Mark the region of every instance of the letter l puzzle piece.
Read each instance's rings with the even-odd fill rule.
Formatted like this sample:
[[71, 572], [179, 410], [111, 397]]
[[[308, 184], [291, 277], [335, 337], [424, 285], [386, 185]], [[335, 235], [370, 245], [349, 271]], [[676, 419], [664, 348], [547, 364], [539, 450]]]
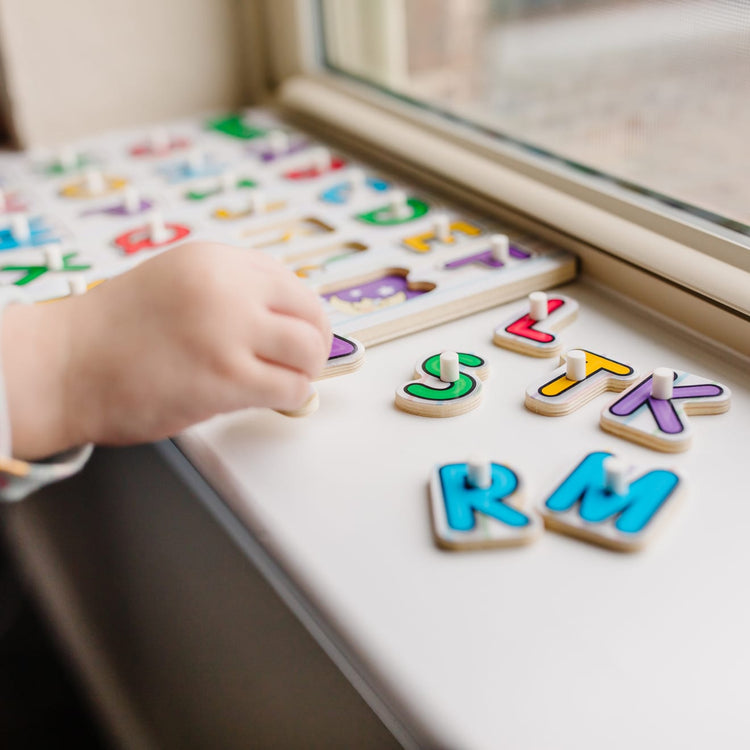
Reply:
[[578, 303], [570, 297], [558, 294], [550, 294], [547, 303], [547, 317], [541, 320], [533, 319], [529, 306], [523, 311], [516, 311], [513, 316], [495, 329], [492, 342], [499, 347], [507, 348], [526, 355], [540, 357], [550, 357], [558, 355], [562, 349], [562, 343], [554, 332], [575, 320], [578, 310]]

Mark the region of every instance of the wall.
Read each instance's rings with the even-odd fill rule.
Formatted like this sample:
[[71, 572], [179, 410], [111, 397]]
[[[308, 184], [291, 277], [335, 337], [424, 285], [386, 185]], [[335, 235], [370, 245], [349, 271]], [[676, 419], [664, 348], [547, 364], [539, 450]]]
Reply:
[[211, 109], [235, 107], [248, 99], [247, 43], [242, 37], [248, 31], [247, 19], [253, 15], [254, 0], [54, 0], [0, 0], [0, 50], [6, 87], [6, 107], [19, 146], [56, 146], [72, 139], [106, 129], [143, 124]]

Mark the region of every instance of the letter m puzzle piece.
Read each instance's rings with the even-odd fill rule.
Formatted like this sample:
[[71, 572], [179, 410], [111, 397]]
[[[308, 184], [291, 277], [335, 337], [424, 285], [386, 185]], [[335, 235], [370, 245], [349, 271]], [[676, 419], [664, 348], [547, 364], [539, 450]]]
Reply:
[[681, 371], [674, 371], [674, 381], [671, 398], [657, 398], [652, 395], [653, 374], [633, 385], [614, 402], [602, 411], [600, 422], [602, 429], [650, 448], [667, 452], [680, 452], [688, 449], [692, 440], [692, 431], [687, 415], [718, 414], [727, 411], [730, 405], [731, 393], [727, 387], [713, 381]]
[[548, 529], [620, 551], [634, 551], [643, 547], [661, 524], [678, 497], [682, 482], [674, 472], [661, 469], [653, 470], [634, 478], [634, 469], [630, 469], [627, 478], [631, 480], [624, 494], [619, 494], [606, 486], [604, 461], [613, 454], [605, 452], [589, 453], [546, 501], [541, 509], [545, 524]]
[[523, 545], [535, 541], [544, 530], [537, 513], [520, 511], [521, 496], [520, 485], [517, 475], [509, 468], [499, 464], [491, 464], [491, 486], [485, 489], [469, 485], [467, 463], [455, 463], [436, 467], [433, 472], [430, 487], [430, 506], [434, 538], [438, 546], [448, 549], [477, 549]]

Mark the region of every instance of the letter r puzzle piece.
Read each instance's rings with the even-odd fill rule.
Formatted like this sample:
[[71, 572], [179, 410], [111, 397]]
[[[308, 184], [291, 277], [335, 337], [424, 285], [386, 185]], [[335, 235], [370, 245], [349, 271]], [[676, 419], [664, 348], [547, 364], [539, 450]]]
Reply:
[[521, 510], [522, 498], [521, 485], [517, 474], [508, 467], [493, 463], [489, 465], [489, 487], [472, 486], [467, 463], [440, 465], [433, 470], [430, 486], [430, 507], [434, 539], [437, 545], [446, 549], [479, 549], [525, 545], [535, 541], [542, 532], [543, 526], [536, 512]]

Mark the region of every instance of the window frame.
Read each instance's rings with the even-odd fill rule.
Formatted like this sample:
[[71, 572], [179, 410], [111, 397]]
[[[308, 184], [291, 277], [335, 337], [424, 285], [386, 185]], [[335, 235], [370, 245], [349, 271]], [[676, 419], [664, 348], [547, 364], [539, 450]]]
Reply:
[[[270, 83], [276, 87], [275, 101], [290, 114], [316, 124], [327, 134], [340, 136], [382, 154], [387, 149], [401, 165], [408, 163], [426, 178], [471, 201], [532, 227], [580, 253], [584, 272], [638, 302], [642, 303], [750, 357], [750, 250], [745, 243], [749, 239], [694, 217], [688, 223], [666, 207], [642, 196], [626, 194], [622, 188], [566, 170], [554, 162], [524, 151], [479, 129], [353, 77], [325, 68], [321, 47], [322, 25], [315, 0], [265, 0], [268, 39]], [[629, 284], [624, 281], [623, 265], [639, 272]], [[664, 305], [676, 289], [681, 295]], [[717, 310], [721, 312], [719, 324], [713, 319]]]

